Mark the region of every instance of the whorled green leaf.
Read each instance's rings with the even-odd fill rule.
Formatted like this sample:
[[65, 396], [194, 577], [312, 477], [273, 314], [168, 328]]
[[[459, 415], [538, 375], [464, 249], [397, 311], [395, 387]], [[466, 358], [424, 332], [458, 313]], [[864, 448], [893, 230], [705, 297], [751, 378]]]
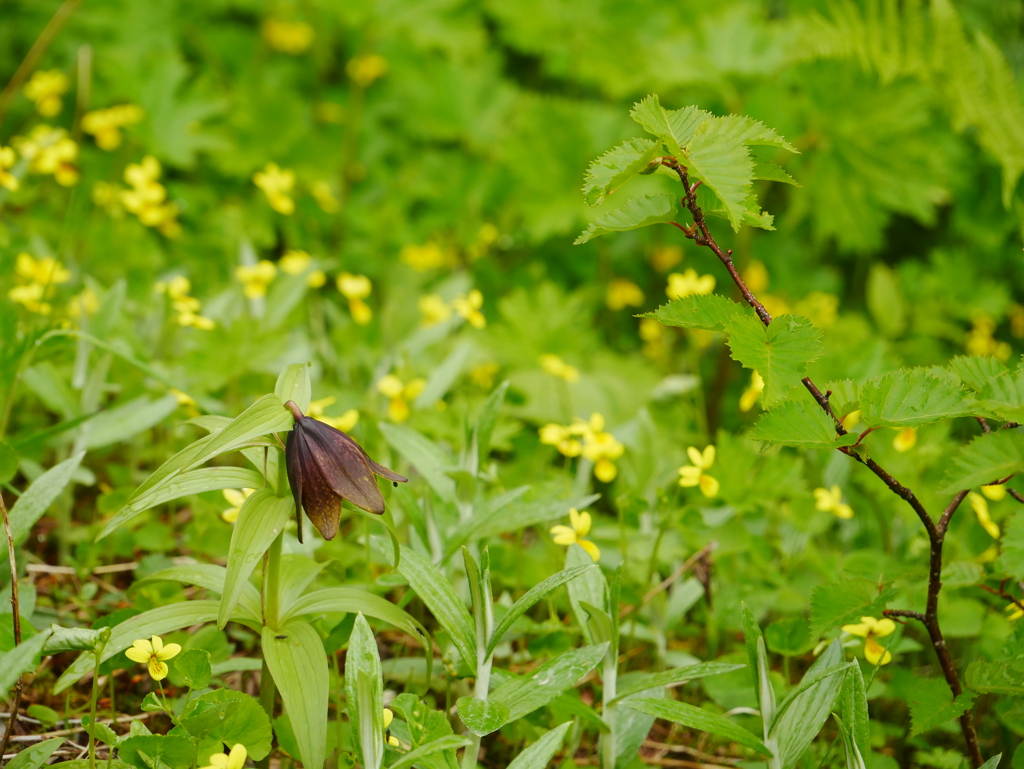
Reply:
[[598, 205], [611, 195], [632, 177], [645, 171], [650, 165], [661, 147], [660, 143], [648, 139], [637, 138], [628, 140], [592, 161], [585, 175], [583, 191], [586, 202], [592, 206]]
[[941, 493], [947, 494], [988, 484], [1014, 474], [1024, 472], [1024, 431], [1016, 429], [994, 431], [977, 437], [970, 443], [962, 447], [953, 455], [945, 476]]
[[654, 224], [673, 222], [678, 214], [677, 198], [667, 194], [655, 194], [630, 199], [620, 208], [602, 215], [589, 225], [587, 229], [576, 238], [574, 245], [583, 244], [596, 237], [613, 232], [628, 231]]
[[869, 427], [914, 427], [939, 421], [943, 419], [967, 415], [972, 412], [973, 404], [966, 391], [951, 378], [937, 376], [927, 369], [916, 368], [898, 370], [864, 383], [860, 388], [859, 400], [862, 422]]
[[163, 503], [191, 495], [209, 491], [227, 489], [260, 488], [264, 486], [264, 479], [261, 473], [246, 468], [236, 467], [203, 467], [180, 474], [124, 508], [118, 515], [131, 511], [131, 517]]
[[706, 732], [746, 746], [766, 756], [772, 755], [768, 749], [755, 735], [721, 716], [688, 703], [664, 699], [648, 698], [635, 698], [623, 702], [624, 706], [691, 728]]
[[769, 407], [783, 399], [791, 388], [799, 385], [802, 378], [806, 375], [808, 366], [822, 355], [821, 332], [806, 318], [793, 315], [783, 315], [776, 318], [766, 327], [752, 314], [743, 314], [731, 319], [727, 328], [732, 357], [749, 369], [758, 371], [764, 381], [764, 402]]
[[809, 449], [832, 449], [856, 443], [859, 436], [852, 434], [841, 436], [837, 435], [835, 422], [821, 410], [819, 406], [811, 400], [802, 401], [792, 400], [784, 402], [763, 414], [750, 432], [750, 437], [754, 440]]
[[724, 331], [734, 318], [745, 312], [743, 306], [723, 296], [716, 294], [699, 295], [691, 294], [663, 305], [653, 312], [645, 314], [644, 317], [651, 317], [668, 326]]
[[22, 543], [34, 525], [70, 482], [73, 474], [80, 464], [86, 452], [79, 452], [43, 473], [25, 490], [9, 510], [9, 521], [13, 538], [16, 545]]

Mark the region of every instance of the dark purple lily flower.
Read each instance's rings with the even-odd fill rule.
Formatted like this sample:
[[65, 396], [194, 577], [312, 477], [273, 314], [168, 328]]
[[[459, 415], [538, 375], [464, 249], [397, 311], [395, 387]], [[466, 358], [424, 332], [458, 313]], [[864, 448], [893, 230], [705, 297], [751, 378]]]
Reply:
[[325, 540], [333, 539], [338, 532], [343, 500], [347, 500], [365, 511], [382, 515], [385, 508], [383, 496], [373, 475], [377, 475], [397, 483], [408, 479], [373, 461], [359, 445], [347, 434], [313, 418], [303, 415], [295, 402], [289, 401], [285, 405], [294, 414], [295, 422], [286, 442], [286, 464], [287, 474], [294, 498], [299, 526], [299, 540], [302, 541], [301, 513], [303, 509]]

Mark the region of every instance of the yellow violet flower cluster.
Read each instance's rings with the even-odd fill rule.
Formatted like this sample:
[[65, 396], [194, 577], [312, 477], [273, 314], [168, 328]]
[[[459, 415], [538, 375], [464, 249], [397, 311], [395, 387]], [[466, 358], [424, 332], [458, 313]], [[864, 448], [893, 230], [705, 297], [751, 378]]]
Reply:
[[16, 162], [16, 155], [15, 150], [11, 147], [0, 146], [0, 186], [12, 191], [16, 191], [19, 186], [19, 181], [10, 171], [14, 166]]
[[610, 310], [618, 311], [628, 307], [640, 307], [644, 301], [644, 293], [636, 283], [624, 278], [617, 278], [609, 281], [605, 299], [606, 305]]
[[720, 489], [719, 481], [705, 472], [713, 466], [716, 456], [716, 449], [714, 445], [707, 445], [702, 453], [695, 446], [688, 447], [687, 454], [692, 465], [680, 467], [678, 472], [680, 476], [679, 485], [683, 487], [698, 487], [705, 497], [710, 498], [716, 497]]
[[182, 230], [177, 218], [179, 212], [176, 204], [166, 201], [167, 193], [166, 189], [158, 180], [162, 173], [161, 165], [154, 156], [146, 156], [140, 163], [127, 165], [124, 174], [124, 178], [131, 188], [121, 192], [120, 197], [125, 209], [137, 216], [143, 225], [157, 228], [165, 237], [172, 238], [177, 237]]
[[695, 269], [691, 268], [682, 273], [673, 273], [668, 276], [668, 284], [665, 292], [670, 299], [677, 299], [692, 295], [706, 295], [711, 293], [716, 286], [716, 278], [710, 274], [699, 276]]
[[552, 423], [544, 426], [538, 431], [542, 444], [555, 446], [562, 455], [569, 457], [583, 456], [594, 464], [594, 474], [601, 482], [610, 483], [617, 475], [617, 468], [614, 461], [621, 457], [626, 447], [610, 433], [604, 431], [605, 423], [604, 417], [598, 413], [593, 413], [589, 420], [577, 419], [573, 425], [565, 426]]
[[9, 290], [8, 297], [14, 302], [23, 306], [31, 312], [43, 315], [49, 315], [53, 308], [48, 302], [43, 301], [54, 285], [65, 283], [70, 280], [71, 274], [60, 262], [51, 257], [36, 258], [24, 252], [17, 255], [15, 266], [15, 273], [22, 284]]
[[892, 654], [881, 645], [876, 639], [892, 634], [896, 628], [894, 621], [888, 618], [878, 619], [868, 616], [862, 616], [859, 624], [842, 625], [843, 631], [852, 635], [865, 638], [864, 654], [866, 661], [875, 666], [887, 665], [892, 659]]
[[243, 769], [247, 758], [247, 751], [243, 744], [234, 744], [229, 753], [212, 754], [209, 759], [211, 764], [201, 769]]
[[83, 131], [94, 136], [97, 146], [106, 151], [111, 151], [120, 146], [122, 139], [121, 129], [139, 123], [143, 118], [145, 114], [143, 109], [136, 105], [126, 104], [88, 112], [83, 116], [80, 124]]
[[423, 245], [409, 244], [402, 247], [399, 255], [401, 260], [417, 271], [425, 271], [438, 268], [455, 266], [454, 256], [450, 253], [445, 251], [437, 244], [431, 242]]
[[74, 162], [77, 158], [79, 149], [77, 143], [69, 137], [64, 129], [41, 124], [34, 127], [27, 137], [17, 137], [11, 141], [24, 158], [29, 161], [29, 170], [34, 173], [53, 175], [58, 184], [66, 187], [73, 186], [79, 180], [79, 172]]
[[179, 654], [181, 650], [181, 646], [175, 643], [165, 644], [159, 636], [153, 635], [150, 640], [142, 639], [134, 641], [132, 647], [126, 650], [125, 655], [134, 662], [147, 665], [150, 675], [156, 681], [161, 681], [167, 677], [169, 671], [166, 662]]
[[313, 265], [313, 259], [307, 252], [299, 250], [288, 250], [279, 262], [280, 269], [287, 274], [295, 276], [305, 274], [307, 285], [313, 288], [318, 288], [325, 285], [327, 277], [324, 271], [319, 269], [310, 269]]
[[482, 294], [478, 289], [473, 289], [468, 294], [458, 296], [452, 300], [451, 304], [456, 313], [464, 319], [475, 328], [482, 329], [486, 326], [486, 319], [481, 310], [484, 299]]
[[458, 296], [448, 303], [438, 294], [430, 294], [421, 296], [418, 301], [418, 308], [422, 317], [422, 325], [427, 328], [446, 321], [456, 313], [475, 328], [482, 329], [486, 327], [486, 319], [481, 310], [484, 299], [482, 294], [478, 289], [473, 289], [467, 294]]
[[568, 364], [559, 356], [552, 354], [544, 354], [539, 357], [539, 362], [543, 370], [550, 375], [560, 378], [570, 383], [578, 382], [580, 377], [579, 371], [573, 366]]
[[[383, 708], [383, 724], [386, 732], [388, 730], [394, 718], [393, 712], [388, 708]], [[388, 744], [394, 747], [400, 746], [399, 740], [393, 735], [388, 735], [387, 740]]]
[[355, 57], [346, 63], [346, 72], [353, 82], [362, 88], [366, 88], [376, 80], [385, 75], [388, 70], [388, 62], [384, 57], [378, 54], [366, 54]]
[[24, 88], [24, 95], [33, 102], [38, 113], [44, 117], [53, 117], [60, 113], [63, 105], [61, 97], [70, 89], [70, 82], [68, 78], [62, 71], [56, 69], [52, 70], [35, 72]]
[[388, 414], [391, 420], [397, 423], [405, 422], [410, 416], [409, 401], [416, 399], [426, 387], [426, 380], [422, 378], [416, 378], [405, 384], [397, 375], [389, 374], [380, 379], [377, 384], [378, 391], [389, 399]]
[[296, 208], [291, 193], [295, 185], [296, 178], [293, 171], [281, 168], [275, 163], [269, 162], [264, 169], [253, 174], [253, 183], [263, 191], [272, 209], [284, 215], [291, 215]]
[[291, 21], [273, 18], [268, 18], [261, 24], [261, 32], [264, 39], [270, 47], [277, 51], [292, 55], [301, 55], [311, 46], [315, 36], [314, 29], [310, 24], [300, 21]]
[[216, 326], [212, 319], [200, 315], [201, 304], [198, 299], [190, 295], [191, 287], [190, 281], [183, 276], [178, 275], [167, 282], [157, 282], [154, 287], [157, 293], [166, 293], [171, 301], [172, 307], [177, 313], [176, 321], [179, 325], [204, 330], [210, 330]]
[[815, 489], [813, 493], [816, 501], [816, 509], [825, 512], [831, 512], [837, 517], [843, 519], [849, 519], [853, 517], [853, 511], [850, 505], [842, 502], [842, 491], [838, 485], [832, 485], [830, 489], [820, 488]]
[[987, 500], [981, 495], [971, 491], [968, 495], [968, 500], [977, 518], [979, 523], [993, 539], [999, 539], [1001, 531], [999, 525], [991, 518]]
[[994, 334], [996, 323], [982, 311], [978, 311], [972, 318], [972, 327], [965, 346], [968, 353], [975, 356], [991, 356], [1003, 362], [1009, 359], [1012, 353], [1012, 348], [1008, 343], [996, 340]]
[[372, 284], [369, 278], [364, 275], [355, 275], [344, 271], [336, 280], [336, 284], [339, 291], [349, 301], [349, 309], [353, 319], [358, 325], [367, 325], [372, 319], [373, 313], [368, 304], [364, 301], [372, 291]]
[[240, 265], [235, 268], [235, 276], [242, 285], [244, 295], [250, 299], [263, 298], [266, 294], [269, 286], [277, 276], [277, 267], [268, 260], [260, 260], [256, 265]]
[[359, 413], [357, 409], [349, 409], [339, 416], [329, 416], [324, 413], [326, 408], [334, 404], [337, 399], [333, 396], [311, 401], [307, 415], [343, 432], [350, 432], [359, 422]]
[[756, 405], [764, 389], [765, 384], [763, 379], [757, 371], [752, 371], [751, 380], [749, 385], [741, 395], [739, 402], [739, 407], [742, 412], [748, 412]]
[[592, 524], [591, 513], [585, 512], [580, 513], [576, 508], [571, 508], [569, 512], [570, 520], [570, 525], [556, 525], [550, 529], [555, 544], [566, 546], [577, 544], [585, 550], [595, 563], [600, 560], [600, 551], [597, 545], [585, 538], [590, 531]]
[[224, 489], [222, 492], [225, 500], [232, 506], [222, 511], [221, 516], [222, 520], [232, 524], [236, 522], [241, 508], [246, 500], [255, 490], [247, 487], [240, 490], [232, 489]]

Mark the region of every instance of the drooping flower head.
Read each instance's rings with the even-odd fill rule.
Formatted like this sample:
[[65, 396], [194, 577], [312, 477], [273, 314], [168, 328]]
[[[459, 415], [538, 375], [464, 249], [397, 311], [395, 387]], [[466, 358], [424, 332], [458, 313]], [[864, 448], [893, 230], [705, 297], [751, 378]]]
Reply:
[[373, 461], [350, 436], [311, 417], [304, 416], [293, 400], [284, 404], [291, 410], [295, 420], [293, 429], [289, 432], [286, 445], [286, 469], [295, 502], [300, 543], [302, 539], [301, 513], [303, 509], [325, 540], [329, 540], [336, 536], [339, 526], [343, 500], [347, 500], [369, 513], [384, 514], [384, 499], [373, 475], [383, 477], [397, 484], [408, 479]]

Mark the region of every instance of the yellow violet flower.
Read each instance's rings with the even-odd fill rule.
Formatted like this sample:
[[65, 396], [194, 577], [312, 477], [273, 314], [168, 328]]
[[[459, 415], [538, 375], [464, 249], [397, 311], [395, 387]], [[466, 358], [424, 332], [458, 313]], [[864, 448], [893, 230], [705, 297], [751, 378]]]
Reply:
[[349, 409], [340, 416], [334, 417], [324, 414], [326, 408], [334, 404], [337, 400], [333, 395], [311, 402], [308, 410], [307, 415], [343, 432], [349, 432], [355, 427], [359, 420], [359, 413], [357, 409]]
[[610, 483], [617, 476], [617, 468], [613, 461], [622, 456], [626, 447], [610, 433], [604, 431], [604, 417], [598, 413], [593, 413], [583, 435], [582, 455], [594, 464], [594, 475], [603, 482]]
[[323, 271], [318, 269], [310, 270], [313, 264], [313, 259], [307, 252], [299, 250], [288, 250], [279, 262], [280, 269], [287, 274], [295, 276], [307, 273], [306, 278], [307, 285], [313, 288], [322, 287], [326, 282], [326, 275]]
[[243, 769], [247, 756], [247, 751], [243, 744], [235, 744], [228, 754], [214, 754], [210, 756], [210, 764], [202, 769]]
[[716, 284], [716, 278], [710, 274], [701, 276], [691, 267], [683, 273], [673, 273], [668, 276], [668, 282], [666, 293], [670, 299], [677, 299], [692, 295], [706, 295], [712, 292]]
[[22, 252], [16, 257], [15, 271], [19, 277], [31, 282], [46, 285], [61, 284], [70, 280], [71, 274], [60, 262], [51, 257], [44, 257], [36, 258], [27, 252]]
[[388, 414], [392, 421], [399, 423], [406, 421], [409, 417], [410, 413], [408, 402], [418, 397], [423, 391], [426, 385], [426, 380], [422, 378], [416, 378], [407, 383], [403, 383], [401, 379], [395, 375], [389, 374], [378, 381], [377, 388], [379, 392], [389, 398]]
[[0, 186], [12, 191], [16, 191], [19, 186], [19, 180], [9, 171], [16, 164], [16, 155], [15, 150], [11, 147], [0, 146]]
[[916, 443], [917, 437], [917, 432], [916, 428], [908, 428], [910, 427], [899, 430], [893, 441], [893, 447], [899, 452], [903, 453], [913, 448]]
[[1007, 619], [1010, 621], [1015, 621], [1024, 616], [1024, 610], [1016, 603], [1011, 603], [1006, 606], [1005, 610], [1008, 614]]
[[847, 431], [851, 431], [860, 422], [861, 416], [861, 410], [856, 410], [849, 413], [841, 419], [841, 424]]
[[262, 260], [255, 265], [241, 265], [235, 268], [235, 276], [242, 283], [245, 296], [250, 299], [265, 297], [269, 285], [276, 278], [277, 268], [273, 263], [267, 260]]
[[746, 412], [751, 410], [757, 403], [764, 388], [764, 380], [757, 371], [753, 371], [751, 377], [750, 385], [741, 395], [739, 402], [739, 407], [741, 411]]
[[68, 78], [62, 71], [56, 69], [52, 70], [35, 72], [24, 88], [24, 92], [27, 98], [33, 102], [38, 113], [45, 117], [52, 117], [60, 113], [63, 106], [61, 96], [69, 90], [70, 82]]
[[679, 485], [683, 487], [699, 487], [704, 497], [713, 498], [718, 494], [720, 487], [718, 480], [704, 473], [714, 464], [716, 453], [715, 445], [708, 445], [703, 452], [692, 446], [687, 448], [687, 454], [692, 466], [683, 466], [678, 471], [680, 476]]
[[272, 18], [268, 18], [261, 24], [261, 32], [264, 39], [272, 49], [294, 56], [302, 54], [311, 46], [315, 36], [314, 28], [309, 24], [301, 21], [290, 21]]
[[360, 325], [367, 325], [372, 319], [372, 310], [363, 299], [369, 296], [372, 290], [372, 284], [369, 278], [364, 275], [354, 275], [344, 271], [336, 280], [338, 290], [348, 299], [350, 312], [355, 322]]
[[423, 245], [407, 244], [400, 251], [400, 259], [418, 271], [424, 271], [452, 265], [455, 261], [435, 243], [428, 243]]
[[295, 204], [290, 194], [295, 184], [295, 175], [293, 171], [280, 168], [276, 163], [270, 162], [265, 166], [264, 170], [253, 174], [253, 183], [264, 192], [272, 209], [284, 215], [290, 215], [294, 212]]
[[[388, 708], [383, 708], [383, 723], [386, 732], [388, 730], [394, 718], [393, 712]], [[398, 739], [393, 735], [389, 735], [387, 739], [389, 745], [397, 747], [401, 744]]]
[[43, 284], [32, 283], [27, 285], [14, 287], [8, 291], [8, 296], [10, 300], [25, 307], [28, 311], [43, 315], [48, 315], [52, 310], [52, 306], [47, 302], [42, 301], [46, 288]]
[[354, 58], [346, 63], [346, 72], [349, 76], [358, 86], [364, 88], [387, 73], [388, 67], [387, 59], [378, 54], [366, 54]]
[[255, 490], [247, 487], [240, 490], [233, 489], [224, 489], [222, 493], [225, 499], [232, 507], [222, 510], [221, 517], [225, 522], [234, 524], [236, 522], [241, 508], [246, 500]]
[[99, 310], [99, 298], [92, 288], [86, 287], [77, 295], [70, 300], [67, 306], [67, 311], [70, 316], [78, 318], [94, 315]]
[[447, 321], [453, 314], [453, 310], [439, 294], [429, 294], [420, 297], [418, 301], [418, 308], [422, 317], [422, 325], [426, 327], [430, 327], [442, 322]]
[[577, 544], [585, 550], [595, 563], [600, 560], [600, 551], [597, 545], [584, 538], [589, 533], [592, 523], [591, 515], [587, 512], [580, 513], [577, 509], [571, 508], [569, 512], [571, 526], [557, 525], [550, 529], [555, 544], [566, 546]]
[[539, 357], [539, 361], [543, 370], [550, 375], [558, 377], [570, 383], [574, 383], [578, 381], [580, 377], [579, 371], [574, 367], [564, 362], [559, 356], [552, 354], [544, 354]]
[[608, 308], [614, 311], [622, 310], [626, 307], [640, 307], [644, 301], [644, 293], [636, 283], [624, 278], [617, 278], [610, 281], [607, 289], [605, 301]]
[[1000, 529], [997, 523], [992, 520], [990, 516], [987, 500], [983, 496], [971, 491], [968, 495], [968, 500], [977, 517], [979, 523], [994, 540], [1000, 538]]
[[130, 190], [121, 191], [120, 199], [126, 210], [136, 215], [144, 226], [157, 228], [165, 237], [172, 238], [177, 236], [181, 229], [176, 218], [179, 212], [177, 205], [172, 202], [165, 202], [167, 195], [166, 189], [157, 181], [162, 173], [161, 164], [152, 156], [146, 156], [140, 163], [127, 165], [124, 174], [124, 180], [131, 186]]
[[864, 651], [865, 659], [871, 664], [877, 666], [888, 664], [892, 659], [891, 653], [879, 644], [876, 639], [892, 634], [896, 628], [894, 621], [888, 618], [878, 619], [868, 616], [862, 616], [859, 624], [842, 625], [843, 631], [866, 639]]
[[456, 313], [477, 329], [483, 329], [486, 325], [486, 318], [480, 310], [484, 301], [482, 293], [478, 289], [473, 289], [466, 295], [461, 295], [453, 299], [451, 304]]
[[682, 248], [676, 245], [661, 246], [656, 248], [650, 258], [651, 263], [655, 270], [659, 272], [665, 272], [678, 264], [683, 259], [683, 252]]
[[980, 489], [983, 495], [988, 499], [994, 502], [998, 502], [1005, 498], [1007, 494], [1006, 486], [1003, 484], [991, 485], [981, 486]]
[[16, 137], [12, 142], [24, 158], [29, 161], [29, 170], [34, 173], [53, 175], [56, 181], [63, 186], [73, 186], [79, 180], [79, 172], [73, 163], [77, 158], [79, 150], [77, 143], [69, 137], [64, 129], [41, 124], [34, 127], [27, 137]]
[[126, 650], [125, 655], [134, 662], [148, 665], [149, 673], [154, 680], [161, 681], [168, 675], [168, 667], [165, 663], [180, 653], [182, 647], [176, 643], [164, 644], [159, 636], [153, 635], [150, 640], [142, 639], [134, 641], [132, 647]]
[[139, 122], [144, 118], [144, 109], [136, 105], [126, 104], [99, 110], [90, 111], [83, 116], [81, 122], [81, 127], [84, 132], [94, 136], [97, 146], [106, 151], [111, 151], [115, 149], [121, 144], [122, 138], [121, 129]]
[[582, 450], [582, 443], [579, 439], [574, 437], [571, 428], [552, 423], [541, 427], [539, 431], [540, 440], [542, 444], [555, 446], [562, 455], [569, 457], [581, 456]]
[[842, 502], [842, 491], [838, 485], [832, 485], [830, 489], [821, 488], [815, 489], [813, 493], [816, 501], [816, 509], [825, 512], [831, 512], [836, 516], [842, 519], [849, 519], [853, 517], [853, 511], [850, 505]]

